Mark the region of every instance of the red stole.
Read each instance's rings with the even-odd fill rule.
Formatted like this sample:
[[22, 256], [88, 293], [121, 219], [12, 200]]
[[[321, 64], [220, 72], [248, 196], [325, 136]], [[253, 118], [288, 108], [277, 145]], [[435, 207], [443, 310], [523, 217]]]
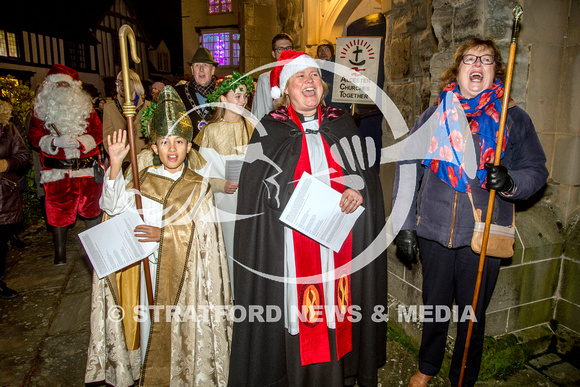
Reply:
[[[322, 283], [322, 272], [320, 252], [320, 244], [300, 233], [293, 231], [293, 236], [296, 274], [296, 278], [316, 276], [317, 283], [297, 283], [299, 316], [299, 336], [300, 342], [301, 364], [306, 365], [331, 361], [325, 306], [325, 301]], [[334, 252], [335, 282], [335, 315], [337, 354], [337, 360], [352, 350], [351, 293], [350, 284], [350, 264], [352, 257], [352, 231], [338, 253]], [[325, 140], [321, 137], [329, 170], [330, 179], [332, 188], [341, 193], [345, 190], [342, 171]], [[294, 173], [295, 187], [304, 172], [311, 173], [311, 169], [305, 133], [302, 137], [301, 154]], [[296, 125], [304, 132], [303, 126], [291, 104], [288, 109], [291, 118]], [[320, 127], [321, 119], [321, 110], [319, 105], [318, 110], [318, 121]]]

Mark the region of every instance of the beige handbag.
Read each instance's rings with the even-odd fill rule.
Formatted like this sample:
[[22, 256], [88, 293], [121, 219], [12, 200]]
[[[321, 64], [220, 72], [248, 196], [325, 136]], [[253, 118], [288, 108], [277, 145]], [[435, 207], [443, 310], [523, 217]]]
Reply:
[[[515, 204], [514, 207], [513, 221], [512, 226], [502, 226], [495, 224], [491, 224], [488, 238], [488, 242], [486, 252], [486, 256], [501, 258], [511, 258], [514, 253], [515, 231]], [[472, 205], [475, 222], [473, 234], [471, 242], [471, 247], [474, 252], [480, 254], [482, 249], [484, 229], [485, 229], [485, 222], [481, 222], [481, 210], [476, 210], [471, 193], [467, 193]]]

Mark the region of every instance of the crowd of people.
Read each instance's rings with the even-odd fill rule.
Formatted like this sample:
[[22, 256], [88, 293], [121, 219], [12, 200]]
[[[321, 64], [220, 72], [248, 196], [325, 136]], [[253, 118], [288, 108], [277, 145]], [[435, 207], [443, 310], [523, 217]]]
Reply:
[[[272, 39], [272, 56], [277, 65], [256, 80], [237, 72], [219, 79], [214, 75], [218, 65], [209, 49], [199, 48], [190, 61], [191, 80], [174, 85], [153, 82], [148, 97], [139, 75], [130, 69], [129, 95], [125, 95], [123, 72], [117, 73], [115, 97], [93, 99], [82, 87], [78, 71], [58, 63], [52, 66], [36, 94], [25, 137], [36, 153], [38, 183], [54, 244], [54, 265], [67, 264], [67, 230], [81, 217], [89, 228], [128, 211], [140, 210], [144, 223], [133, 230], [138, 242], [153, 242], [156, 248], [149, 257], [102, 278], [93, 273], [91, 327], [85, 383], [105, 382], [117, 386], [143, 385], [294, 386], [377, 386], [377, 369], [386, 363], [387, 251], [373, 249], [376, 240], [386, 239], [383, 193], [376, 165], [369, 163], [367, 144], [347, 105], [331, 103], [332, 72], [321, 70], [321, 61], [334, 61], [334, 45], [326, 39], [317, 46], [316, 59], [295, 49], [293, 37], [282, 32]], [[424, 160], [400, 161], [395, 178], [396, 194], [404, 165], [416, 170], [412, 205], [395, 240], [399, 258], [411, 268], [421, 257], [424, 305], [470, 306], [479, 262], [470, 245], [474, 222], [471, 208], [485, 211], [489, 190], [498, 190], [494, 223], [512, 225], [514, 201], [529, 199], [547, 180], [546, 160], [530, 117], [512, 102], [509, 106], [501, 165], [493, 166], [506, 67], [494, 41], [474, 38], [458, 48], [453, 65], [442, 74], [440, 100], [423, 113], [413, 128], [413, 134], [439, 110], [449, 94], [464, 109], [477, 152], [477, 177], [470, 178], [447, 158], [449, 128], [440, 122]], [[30, 157], [23, 138], [10, 120], [11, 104], [0, 100], [0, 296], [7, 300], [19, 295], [4, 282], [7, 247], [13, 225], [22, 221], [22, 207], [17, 187], [18, 173], [27, 167]], [[337, 192], [335, 209], [341, 218], [355, 219], [342, 244], [336, 249], [279, 221], [292, 200], [305, 200], [298, 184], [307, 184], [311, 176]], [[471, 386], [477, 381], [482, 352], [486, 310], [499, 273], [500, 258], [487, 257], [464, 385]], [[441, 367], [447, 336], [447, 323], [425, 322], [417, 370], [409, 386], [425, 386]], [[457, 386], [468, 323], [459, 325], [449, 378]], [[128, 99], [135, 108], [134, 143], [129, 144], [123, 107]], [[131, 167], [139, 173], [140, 199], [136, 199]], [[108, 311], [122, 307], [125, 318], [116, 320]], [[328, 224], [319, 221], [326, 232], [337, 227], [336, 218]], [[451, 139], [455, 151], [463, 150], [463, 139]], [[137, 155], [137, 165], [131, 166], [131, 146]], [[149, 313], [157, 307], [166, 308], [160, 313]]]

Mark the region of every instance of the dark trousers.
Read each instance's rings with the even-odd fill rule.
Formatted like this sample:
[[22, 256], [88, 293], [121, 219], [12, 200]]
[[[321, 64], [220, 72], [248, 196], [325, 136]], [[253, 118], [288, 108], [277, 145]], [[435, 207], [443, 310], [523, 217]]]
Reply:
[[[419, 237], [419, 245], [423, 274], [423, 302], [426, 308], [435, 311], [435, 306], [445, 306], [452, 310], [453, 300], [458, 307], [458, 325], [449, 378], [454, 387], [458, 384], [465, 342], [467, 334], [469, 319], [461, 319], [463, 314], [472, 304], [479, 262], [479, 254], [475, 254], [469, 246], [455, 249], [449, 249], [436, 242]], [[485, 311], [491, 298], [496, 283], [501, 259], [486, 257], [477, 307], [475, 312], [476, 322], [474, 322], [463, 386], [473, 386], [477, 379], [481, 361], [485, 327]], [[419, 357], [419, 370], [426, 375], [436, 375], [440, 369], [444, 356], [449, 321], [437, 321], [433, 318], [433, 322], [424, 322]]]
[[12, 233], [12, 229], [16, 225], [0, 225], [0, 280], [3, 280], [5, 272], [6, 262], [6, 258], [8, 247], [7, 248], [9, 238]]

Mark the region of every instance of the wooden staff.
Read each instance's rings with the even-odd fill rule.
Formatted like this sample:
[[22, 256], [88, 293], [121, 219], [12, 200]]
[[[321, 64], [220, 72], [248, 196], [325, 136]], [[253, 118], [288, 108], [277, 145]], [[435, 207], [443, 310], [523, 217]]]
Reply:
[[[518, 5], [513, 9], [513, 21], [512, 34], [503, 100], [502, 101], [502, 109], [495, 153], [494, 165], [496, 166], [500, 164], [508, 107], [516, 50], [516, 42], [519, 28], [518, 24], [523, 12], [522, 6]], [[478, 301], [486, 255], [488, 241], [492, 215], [496, 192], [495, 190], [490, 189], [484, 232], [478, 270], [472, 304], [473, 317], [475, 317], [475, 313]], [[473, 328], [474, 319], [470, 318], [469, 322], [458, 385], [460, 387], [462, 386]]]
[[[131, 54], [132, 58], [135, 63], [140, 63], [140, 59], [136, 53], [136, 39], [133, 31], [130, 26], [125, 24], [119, 30], [119, 37], [123, 78], [123, 83], [125, 99], [123, 107], [123, 112], [126, 117], [127, 125], [128, 138], [130, 146], [130, 159], [134, 186], [135, 190], [140, 191], [140, 186], [139, 175], [135, 145], [135, 137], [133, 123], [133, 118], [136, 114], [136, 108], [131, 99], [129, 61], [127, 47], [127, 39], [131, 47]], [[149, 263], [148, 256], [143, 261], [148, 301], [150, 306], [154, 305]], [[141, 195], [137, 194], [135, 196], [136, 207], [143, 220]], [[152, 315], [152, 308], [149, 313]]]

